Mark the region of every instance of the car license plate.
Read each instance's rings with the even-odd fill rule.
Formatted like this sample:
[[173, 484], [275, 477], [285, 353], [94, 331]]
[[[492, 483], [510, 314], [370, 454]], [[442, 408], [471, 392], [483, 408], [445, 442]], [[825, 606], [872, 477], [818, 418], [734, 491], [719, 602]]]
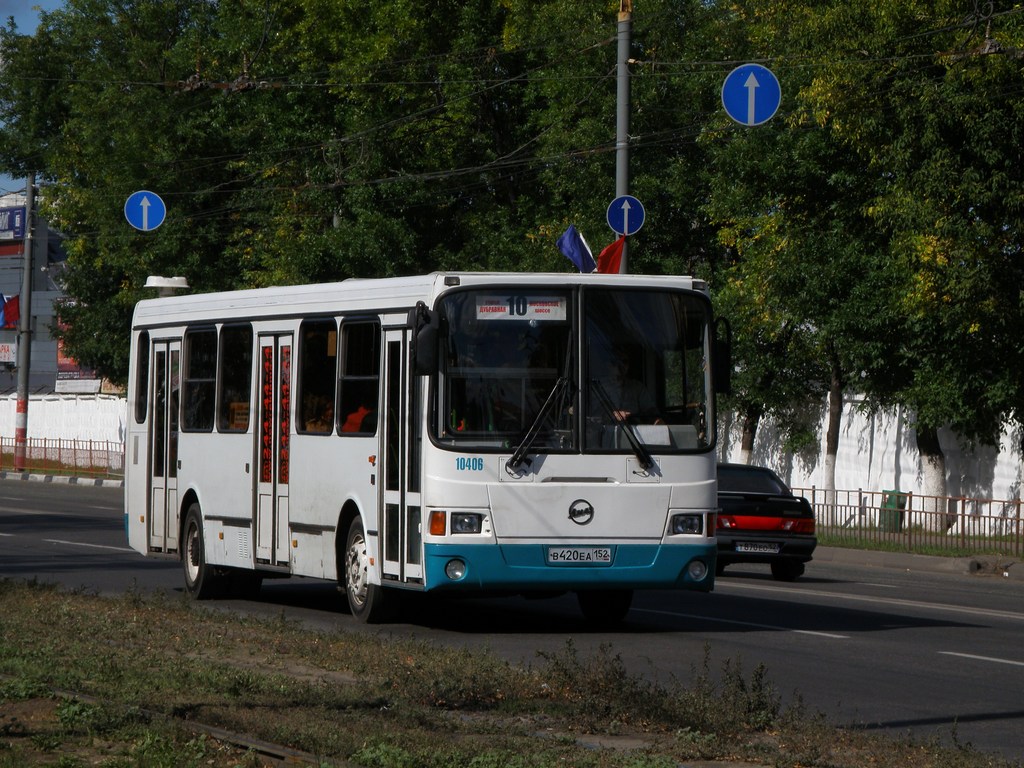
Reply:
[[548, 564], [569, 565], [575, 564], [588, 565], [610, 565], [612, 561], [612, 547], [548, 547]]
[[777, 543], [747, 542], [737, 542], [734, 549], [738, 552], [768, 554], [778, 554], [781, 549], [781, 545]]

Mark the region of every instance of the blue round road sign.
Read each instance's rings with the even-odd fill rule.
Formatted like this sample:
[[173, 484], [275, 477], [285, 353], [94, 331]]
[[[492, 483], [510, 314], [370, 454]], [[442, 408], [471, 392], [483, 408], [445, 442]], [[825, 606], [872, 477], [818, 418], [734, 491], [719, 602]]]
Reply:
[[772, 118], [778, 109], [781, 101], [781, 89], [778, 81], [774, 74], [764, 66], [757, 64], [744, 64], [734, 69], [726, 78], [722, 88], [721, 99], [726, 112], [734, 121], [747, 126], [755, 126], [763, 124]]
[[638, 199], [629, 195], [621, 195], [613, 200], [608, 207], [606, 215], [608, 224], [613, 231], [621, 235], [633, 235], [643, 226], [645, 219], [645, 209]]
[[124, 215], [130, 225], [136, 229], [143, 231], [150, 231], [155, 229], [163, 223], [166, 215], [166, 206], [160, 197], [152, 192], [143, 190], [131, 194], [124, 205]]

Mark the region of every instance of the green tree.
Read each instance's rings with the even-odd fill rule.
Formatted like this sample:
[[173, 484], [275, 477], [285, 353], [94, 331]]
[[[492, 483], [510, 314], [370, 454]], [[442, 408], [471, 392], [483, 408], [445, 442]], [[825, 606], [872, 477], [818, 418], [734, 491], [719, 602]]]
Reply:
[[[751, 57], [769, 57], [783, 82], [784, 106], [768, 129], [726, 137], [711, 131], [705, 137], [713, 157], [708, 208], [737, 257], [729, 275], [749, 299], [774, 310], [768, 322], [777, 337], [797, 315], [807, 323], [806, 348], [827, 371], [833, 417], [829, 427], [828, 454], [834, 453], [838, 394], [851, 385], [866, 393], [871, 408], [903, 404], [913, 413], [922, 457], [931, 473], [926, 492], [944, 494], [944, 470], [936, 431], [947, 424], [964, 437], [992, 441], [1009, 414], [1020, 412], [1020, 302], [1021, 96], [1020, 9], [965, 21], [960, 8], [945, 2], [764, 2], [754, 0], [730, 5], [729, 25], [741, 31]], [[739, 330], [764, 335], [763, 326]]]
[[733, 318], [741, 369], [733, 403], [743, 419], [743, 450], [749, 457], [760, 417], [769, 413], [782, 428], [791, 447], [816, 443], [819, 408], [807, 407], [829, 394], [826, 434], [825, 485], [833, 488], [843, 403], [848, 384], [879, 337], [868, 330], [863, 318], [885, 323], [876, 292], [867, 290], [881, 243], [864, 211], [872, 183], [855, 151], [834, 138], [829, 126], [815, 123], [801, 96], [816, 70], [808, 65], [808, 56], [825, 56], [818, 41], [809, 41], [802, 26], [815, 17], [808, 5], [751, 2], [735, 7], [725, 23], [735, 29], [733, 44], [752, 58], [768, 58], [782, 85], [783, 101], [776, 118], [757, 128], [740, 127], [721, 116], [708, 123], [702, 140], [708, 149], [708, 199], [705, 206], [733, 257], [726, 273], [728, 289], [721, 293], [722, 309]]
[[865, 355], [862, 364], [870, 396], [880, 404], [902, 403], [912, 410], [926, 473], [926, 493], [944, 494], [945, 469], [936, 431], [947, 424], [964, 437], [994, 442], [1006, 417], [1018, 409], [1021, 318], [1021, 206], [1024, 178], [1019, 157], [1024, 111], [1019, 85], [1024, 63], [1012, 50], [1024, 43], [1020, 9], [964, 20], [960, 5], [944, 2], [904, 2], [896, 4], [865, 0], [853, 3], [825, 3], [802, 34], [820, 38], [829, 29], [845, 29], [842, 51], [819, 57], [815, 77], [803, 94], [811, 114], [843, 145], [857, 153], [873, 188], [864, 208], [884, 240], [886, 260], [878, 262], [870, 281], [884, 298], [880, 314], [891, 321], [883, 354]]
[[819, 133], [791, 130], [782, 122], [766, 130], [729, 127], [707, 136], [715, 172], [711, 174], [706, 209], [719, 227], [719, 238], [733, 255], [730, 265], [720, 273], [719, 308], [732, 321], [738, 370], [734, 380], [734, 394], [727, 402], [737, 410], [742, 422], [742, 451], [749, 461], [760, 419], [766, 415], [782, 426], [790, 449], [814, 444], [819, 410], [808, 405], [819, 402], [834, 374], [841, 380], [845, 370], [832, 347], [836, 314], [850, 309], [842, 299], [848, 285], [844, 271], [854, 264], [831, 208], [843, 205], [833, 183], [821, 172], [827, 153]]
[[[36, 171], [45, 182], [45, 215], [69, 236], [65, 288], [71, 300], [62, 310], [68, 352], [117, 381], [126, 375], [129, 316], [148, 274], [184, 275], [198, 292], [279, 283], [416, 273], [433, 269], [568, 270], [570, 266], [553, 245], [567, 224], [576, 223], [600, 247], [614, 176], [615, 16], [619, 3], [411, 0], [359, 5], [331, 0], [69, 0], [61, 10], [43, 14], [35, 36], [0, 32], [4, 79], [0, 85], [0, 166], [12, 172]], [[699, 210], [700, 192], [692, 181], [701, 154], [693, 141], [702, 110], [695, 79], [666, 77], [664, 65], [686, 60], [697, 47], [704, 3], [651, 2], [633, 38], [636, 52], [634, 186], [661, 227], [650, 227], [630, 245], [632, 271], [691, 272], [714, 250], [712, 234]], [[151, 233], [131, 232], [120, 216], [125, 198], [138, 189], [156, 190], [168, 202], [167, 222]]]
[[[235, 181], [223, 163], [211, 168], [203, 159], [232, 155], [231, 138], [213, 127], [229, 119], [230, 102], [212, 98], [202, 111], [183, 103], [178, 84], [195, 65], [195, 40], [211, 23], [214, 6], [206, 2], [74, 0], [58, 11], [43, 14], [36, 36], [20, 36], [7, 29], [0, 38], [5, 83], [0, 89], [0, 161], [10, 171], [38, 170], [45, 185], [41, 212], [52, 223], [67, 234], [68, 265], [63, 278], [69, 300], [60, 310], [66, 346], [77, 359], [122, 382], [127, 369], [127, 340], [132, 308], [148, 274], [185, 274], [191, 282], [211, 289], [238, 286], [238, 266], [225, 260], [221, 214], [226, 188]], [[125, 225], [122, 209], [127, 196], [138, 189], [161, 190], [172, 213], [157, 233], [137, 233]]]

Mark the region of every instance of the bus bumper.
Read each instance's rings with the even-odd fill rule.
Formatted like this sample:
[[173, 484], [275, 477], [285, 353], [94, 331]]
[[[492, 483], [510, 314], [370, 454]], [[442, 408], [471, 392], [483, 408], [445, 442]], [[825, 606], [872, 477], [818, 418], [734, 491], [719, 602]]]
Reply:
[[429, 544], [425, 546], [425, 586], [428, 591], [462, 592], [487, 591], [573, 590], [593, 588], [656, 589], [666, 588], [710, 592], [714, 587], [716, 547], [713, 539], [707, 544], [666, 545], [662, 544], [619, 544], [606, 547], [611, 550], [610, 561], [597, 564], [582, 562], [551, 562], [552, 549], [588, 551], [591, 547], [556, 547], [546, 544], [465, 545]]

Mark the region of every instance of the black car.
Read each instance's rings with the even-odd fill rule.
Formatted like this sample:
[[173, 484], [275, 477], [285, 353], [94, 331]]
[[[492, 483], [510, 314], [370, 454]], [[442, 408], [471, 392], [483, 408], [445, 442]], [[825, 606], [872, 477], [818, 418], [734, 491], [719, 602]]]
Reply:
[[775, 472], [765, 467], [736, 464], [718, 464], [718, 514], [716, 535], [718, 540], [717, 573], [721, 574], [726, 566], [733, 563], [768, 563], [775, 580], [792, 581], [804, 573], [806, 562], [810, 561], [817, 543], [813, 508], [805, 498], [796, 496]]

